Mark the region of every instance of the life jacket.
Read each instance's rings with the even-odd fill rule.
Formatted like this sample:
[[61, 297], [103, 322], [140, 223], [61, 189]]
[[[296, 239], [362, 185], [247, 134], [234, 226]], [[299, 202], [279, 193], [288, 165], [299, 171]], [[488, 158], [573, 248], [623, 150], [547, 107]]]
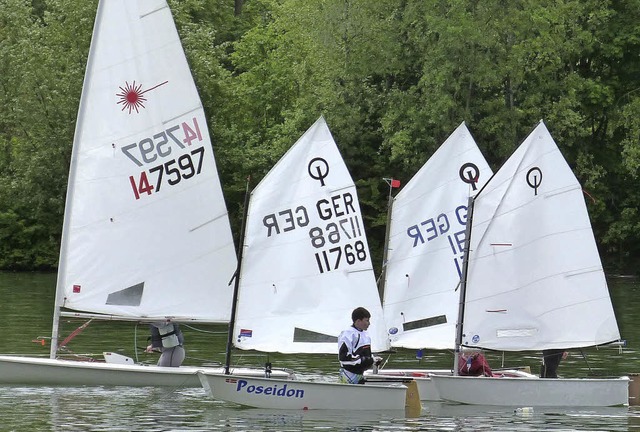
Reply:
[[352, 326], [340, 334], [338, 339], [339, 353], [340, 366], [351, 373], [362, 374], [373, 365], [373, 360], [371, 350], [371, 339], [366, 330], [359, 330]]
[[176, 346], [180, 345], [180, 341], [179, 336], [180, 331], [176, 325], [172, 324], [168, 324], [164, 325], [155, 325], [158, 329], [162, 342], [162, 346], [165, 348], [172, 348]]

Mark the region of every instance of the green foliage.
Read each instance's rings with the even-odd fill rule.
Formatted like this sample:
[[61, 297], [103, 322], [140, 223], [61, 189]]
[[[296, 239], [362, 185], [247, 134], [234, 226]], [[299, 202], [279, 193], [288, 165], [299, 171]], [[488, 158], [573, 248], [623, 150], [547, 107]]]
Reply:
[[[584, 187], [592, 221], [606, 266], [612, 271], [635, 271], [640, 254], [638, 172], [640, 165], [640, 59], [640, 0], [620, 2], [595, 0], [446, 0], [246, 0], [237, 16], [232, 0], [169, 0], [205, 110], [229, 210], [237, 232], [247, 177], [255, 184], [318, 117], [324, 114], [357, 185], [375, 265], [381, 262], [389, 190], [382, 177], [396, 177], [406, 183], [455, 128], [464, 120], [495, 170], [542, 118]], [[71, 141], [97, 0], [0, 0], [0, 268], [54, 268], [58, 250]]]
[[54, 267], [57, 262], [66, 184], [75, 120], [95, 10], [95, 2], [53, 1], [34, 3], [16, 0], [1, 0], [0, 5], [0, 99], [0, 148], [2, 152], [0, 159], [0, 229], [2, 233], [2, 253], [0, 257], [0, 267], [19, 269], [44, 269]]

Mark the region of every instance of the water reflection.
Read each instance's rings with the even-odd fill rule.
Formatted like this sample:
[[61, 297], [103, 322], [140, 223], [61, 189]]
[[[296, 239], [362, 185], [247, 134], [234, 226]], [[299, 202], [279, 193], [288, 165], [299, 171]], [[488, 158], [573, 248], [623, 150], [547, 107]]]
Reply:
[[396, 412], [294, 411], [279, 411], [242, 408], [207, 398], [200, 389], [165, 391], [154, 388], [95, 387], [91, 388], [21, 388], [0, 387], [0, 410], [3, 414], [2, 430], [62, 430], [111, 431], [134, 430], [157, 431], [189, 430], [228, 431], [289, 431], [312, 430], [369, 431], [419, 430], [454, 430], [459, 431], [492, 430], [527, 431], [544, 430], [590, 430], [625, 431], [640, 425], [640, 411], [634, 408], [570, 409], [552, 408], [537, 408], [527, 415], [518, 415], [513, 409], [484, 406], [468, 406], [439, 403], [424, 404], [424, 412], [419, 418], [405, 419]]

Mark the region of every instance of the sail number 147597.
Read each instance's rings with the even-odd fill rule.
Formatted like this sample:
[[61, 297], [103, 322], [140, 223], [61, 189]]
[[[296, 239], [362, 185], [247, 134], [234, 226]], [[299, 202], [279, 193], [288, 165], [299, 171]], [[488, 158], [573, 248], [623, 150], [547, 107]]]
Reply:
[[[141, 171], [139, 175], [128, 176], [136, 200], [140, 199], [141, 195], [145, 193], [149, 195], [160, 191], [163, 185], [167, 184], [173, 186], [202, 172], [205, 147], [201, 146], [185, 153], [181, 151], [195, 142], [201, 142], [203, 138], [196, 118], [194, 117], [191, 124], [186, 122], [170, 127], [150, 138], [145, 138], [137, 142], [122, 147], [122, 151], [135, 165], [143, 167], [155, 164], [148, 169]], [[174, 149], [184, 154], [167, 161], [157, 163], [158, 158], [165, 158], [171, 155]], [[178, 136], [181, 130], [183, 137]]]

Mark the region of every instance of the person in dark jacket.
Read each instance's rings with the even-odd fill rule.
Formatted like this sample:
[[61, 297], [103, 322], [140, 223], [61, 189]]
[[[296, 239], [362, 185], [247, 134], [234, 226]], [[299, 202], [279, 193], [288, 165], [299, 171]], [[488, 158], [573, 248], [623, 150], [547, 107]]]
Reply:
[[340, 368], [339, 375], [339, 381], [343, 383], [356, 384], [364, 384], [365, 380], [363, 375], [366, 370], [372, 367], [374, 363], [381, 364], [382, 358], [374, 356], [371, 351], [371, 340], [367, 330], [370, 325], [370, 314], [366, 308], [358, 307], [352, 313], [352, 326], [342, 332], [338, 339]]

